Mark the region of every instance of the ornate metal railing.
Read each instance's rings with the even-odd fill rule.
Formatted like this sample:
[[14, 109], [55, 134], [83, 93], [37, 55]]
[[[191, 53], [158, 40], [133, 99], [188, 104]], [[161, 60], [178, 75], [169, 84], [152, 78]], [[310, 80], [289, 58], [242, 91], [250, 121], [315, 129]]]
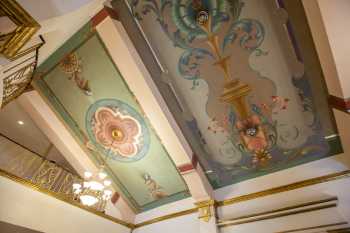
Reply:
[[81, 178], [77, 175], [55, 163], [44, 158], [40, 155], [17, 143], [4, 135], [0, 134], [0, 168], [5, 171], [16, 176], [23, 178], [43, 188], [53, 192], [61, 194], [73, 199], [72, 186], [73, 182], [81, 182]]
[[0, 16], [6, 17], [15, 25], [15, 29], [8, 29], [9, 33], [5, 29], [0, 29], [0, 54], [6, 58], [8, 62], [6, 65], [0, 66], [0, 86], [3, 90], [0, 89], [0, 108], [1, 108], [20, 95], [30, 87], [33, 74], [37, 64], [39, 48], [45, 43], [43, 39], [40, 35], [39, 38], [41, 41], [30, 47], [30, 45], [35, 43], [36, 38], [32, 41], [32, 37], [36, 34], [40, 27], [40, 26], [31, 15], [14, 0], [0, 0]]
[[0, 15], [8, 18], [16, 27], [8, 33], [0, 31], [0, 53], [4, 55], [6, 58], [11, 59], [16, 56], [19, 52], [37, 31], [39, 30], [40, 26], [32, 16], [18, 3], [14, 0], [0, 0]]
[[11, 61], [10, 66], [2, 71], [3, 79], [3, 92], [1, 108], [19, 96], [28, 89], [32, 80], [34, 71], [37, 65], [38, 57], [38, 53], [40, 48], [45, 42], [42, 36], [39, 37], [41, 41], [35, 45], [17, 54]]

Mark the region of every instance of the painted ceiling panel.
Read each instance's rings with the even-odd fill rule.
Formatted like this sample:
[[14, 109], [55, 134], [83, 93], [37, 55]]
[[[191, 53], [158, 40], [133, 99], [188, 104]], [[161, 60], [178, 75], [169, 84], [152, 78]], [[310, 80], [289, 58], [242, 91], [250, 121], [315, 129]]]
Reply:
[[162, 204], [181, 199], [189, 195], [186, 184], [177, 170], [149, 121], [144, 114], [135, 97], [128, 87], [108, 53], [97, 33], [92, 30], [88, 24], [78, 32], [37, 69], [38, 73], [34, 86], [47, 100], [91, 157], [99, 164], [104, 163], [107, 170], [120, 191], [137, 212], [156, 207]]
[[308, 32], [306, 19], [298, 16], [298, 25], [292, 24], [293, 19], [288, 19], [288, 10], [284, 5], [301, 7], [300, 1], [248, 0], [192, 0], [166, 1], [156, 0], [148, 1], [128, 0], [133, 16], [140, 26], [161, 64], [167, 69], [168, 75], [176, 86], [175, 96], [181, 96], [193, 117], [185, 126], [192, 130], [192, 136], [187, 138], [192, 145], [199, 144], [205, 151], [196, 151], [199, 160], [207, 172], [208, 177], [214, 189], [325, 157], [341, 152], [340, 142], [333, 125], [326, 100], [327, 94], [322, 83], [322, 74], [310, 35], [301, 33], [303, 29]]

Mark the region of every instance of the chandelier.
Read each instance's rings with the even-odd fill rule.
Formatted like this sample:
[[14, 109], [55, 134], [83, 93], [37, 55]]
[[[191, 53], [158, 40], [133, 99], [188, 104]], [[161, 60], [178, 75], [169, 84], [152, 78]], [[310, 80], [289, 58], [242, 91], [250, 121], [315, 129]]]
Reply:
[[98, 174], [94, 174], [88, 171], [84, 172], [84, 181], [81, 183], [74, 183], [73, 186], [74, 199], [79, 200], [84, 205], [95, 208], [101, 211], [103, 211], [106, 205], [107, 201], [111, 199], [112, 195], [112, 191], [109, 188], [111, 184], [111, 181], [107, 179], [107, 174], [101, 170]]

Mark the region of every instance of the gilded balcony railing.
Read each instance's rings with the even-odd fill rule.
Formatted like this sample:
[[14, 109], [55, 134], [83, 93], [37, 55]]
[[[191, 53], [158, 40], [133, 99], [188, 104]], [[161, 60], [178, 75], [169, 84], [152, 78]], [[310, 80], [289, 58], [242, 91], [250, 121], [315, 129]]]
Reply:
[[6, 68], [1, 71], [3, 85], [2, 98], [2, 104], [0, 100], [0, 106], [1, 108], [19, 96], [28, 89], [32, 80], [34, 71], [36, 67], [38, 58], [38, 53], [39, 49], [45, 42], [43, 38], [40, 36], [41, 41], [35, 45], [23, 51], [16, 56]]
[[14, 175], [25, 179], [40, 187], [56, 193], [61, 194], [73, 199], [72, 184], [76, 182], [81, 182], [81, 178], [67, 169], [62, 167], [54, 162], [46, 159], [36, 153], [1, 134], [0, 135], [0, 169]]
[[9, 24], [7, 29], [0, 29], [0, 54], [7, 59], [6, 64], [0, 65], [0, 108], [4, 107], [8, 103], [22, 94], [29, 87], [37, 64], [39, 47], [40, 48], [44, 43], [43, 37], [39, 36], [40, 42], [36, 43], [35, 42], [37, 38], [33, 39], [33, 37], [39, 30], [40, 26], [29, 13], [24, 10], [15, 0], [0, 0], [0, 15], [1, 19], [7, 18], [14, 25], [14, 29]]

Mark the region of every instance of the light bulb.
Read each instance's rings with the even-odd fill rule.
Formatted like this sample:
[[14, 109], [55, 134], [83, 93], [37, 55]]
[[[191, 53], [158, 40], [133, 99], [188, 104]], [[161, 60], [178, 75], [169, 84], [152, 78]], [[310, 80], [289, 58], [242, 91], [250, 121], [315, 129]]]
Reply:
[[82, 190], [80, 189], [75, 189], [74, 192], [74, 194], [77, 194], [81, 193]]
[[112, 195], [112, 191], [110, 190], [104, 190], [104, 194], [107, 195]]
[[112, 191], [110, 190], [104, 190], [103, 197], [104, 200], [109, 200], [110, 199], [112, 195]]
[[74, 183], [73, 185], [73, 189], [80, 189], [81, 188], [81, 184], [77, 183]]
[[107, 176], [108, 175], [104, 172], [100, 172], [98, 175], [101, 180], [105, 179]]
[[105, 186], [110, 186], [111, 185], [111, 181], [109, 180], [105, 180], [104, 183]]
[[91, 181], [90, 183], [89, 181], [90, 189], [98, 191], [102, 191], [104, 188], [103, 184], [95, 181]]
[[86, 178], [91, 178], [92, 177], [92, 173], [88, 171], [84, 172], [85, 179]]
[[84, 189], [85, 188], [89, 188], [90, 186], [90, 182], [83, 182]]
[[81, 198], [80, 199], [83, 204], [89, 206], [91, 206], [97, 203], [98, 201], [98, 199], [96, 197], [88, 195], [83, 195], [79, 197]]

